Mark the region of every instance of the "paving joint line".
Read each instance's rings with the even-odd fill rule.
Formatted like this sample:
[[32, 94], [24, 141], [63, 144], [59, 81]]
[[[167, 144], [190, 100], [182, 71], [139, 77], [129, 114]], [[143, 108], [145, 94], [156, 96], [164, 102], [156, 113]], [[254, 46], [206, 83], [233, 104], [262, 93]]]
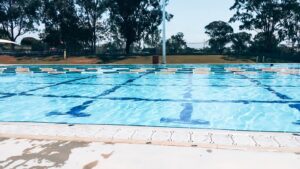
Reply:
[[280, 147], [283, 147], [280, 143], [276, 138], [275, 136], [271, 136], [272, 140]]
[[228, 137], [231, 139], [232, 143], [233, 146], [237, 146], [237, 143], [235, 142], [233, 134], [228, 134]]
[[168, 140], [170, 142], [174, 141], [173, 140], [172, 138], [175, 132], [174, 131], [170, 131], [170, 136]]
[[255, 139], [254, 136], [251, 135], [249, 136], [254, 143], [255, 143], [255, 147], [261, 147], [260, 143], [259, 145], [258, 143]]
[[208, 136], [210, 140], [209, 144], [210, 143], [211, 144], [215, 144], [215, 142], [213, 140], [213, 133], [208, 133]]

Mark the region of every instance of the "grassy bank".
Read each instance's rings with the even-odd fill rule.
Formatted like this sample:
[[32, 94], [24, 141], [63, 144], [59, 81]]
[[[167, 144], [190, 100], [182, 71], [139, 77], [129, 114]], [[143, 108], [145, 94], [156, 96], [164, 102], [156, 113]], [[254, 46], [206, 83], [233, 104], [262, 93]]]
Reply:
[[[0, 63], [3, 64], [152, 64], [152, 56], [132, 56], [128, 57], [110, 58], [101, 59], [101, 57], [69, 57], [66, 61], [61, 57], [45, 57], [41, 58], [35, 57], [22, 57], [4, 56], [0, 56]], [[179, 55], [177, 56], [168, 56], [167, 59], [169, 64], [194, 64], [217, 63], [254, 63], [253, 59], [245, 59], [219, 55], [200, 55], [202, 56], [194, 55], [185, 55], [183, 56]]]

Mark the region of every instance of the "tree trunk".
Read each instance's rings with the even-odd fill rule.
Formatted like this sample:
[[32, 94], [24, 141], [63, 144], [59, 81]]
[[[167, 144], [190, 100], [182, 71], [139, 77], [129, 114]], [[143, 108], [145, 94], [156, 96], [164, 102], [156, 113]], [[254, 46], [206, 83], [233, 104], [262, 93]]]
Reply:
[[[10, 47], [13, 52], [15, 49], [15, 44], [10, 44]], [[10, 38], [10, 42], [11, 41], [15, 42], [15, 39], [14, 38]]]
[[95, 35], [94, 34], [92, 45], [93, 54], [96, 55], [96, 43], [97, 39]]
[[92, 46], [93, 44], [92, 48], [94, 49], [92, 49], [95, 55], [96, 55], [96, 49], [97, 37], [96, 22], [96, 18], [94, 15], [93, 26], [93, 42]]
[[[11, 30], [9, 31], [11, 31], [10, 35], [11, 35], [9, 38], [10, 41], [15, 42], [16, 38], [14, 38], [14, 30], [12, 26], [11, 25]], [[15, 50], [15, 45], [13, 44], [11, 44], [11, 50]]]
[[11, 46], [10, 47], [13, 52], [15, 49], [15, 45], [14, 44], [10, 44]]
[[130, 43], [127, 39], [126, 44], [126, 48], [125, 49], [126, 55], [129, 55], [130, 53], [131, 41]]

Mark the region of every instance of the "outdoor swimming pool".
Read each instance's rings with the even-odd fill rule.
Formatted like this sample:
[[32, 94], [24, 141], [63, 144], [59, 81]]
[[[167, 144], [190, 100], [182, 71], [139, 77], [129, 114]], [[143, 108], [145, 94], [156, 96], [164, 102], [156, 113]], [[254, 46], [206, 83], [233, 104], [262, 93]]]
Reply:
[[282, 64], [274, 65], [271, 69], [270, 65], [250, 65], [179, 65], [157, 66], [136, 65], [102, 66], [84, 66], [78, 65], [68, 66], [64, 65], [60, 66], [16, 66], [4, 65], [0, 66], [0, 122], [36, 122], [82, 124], [125, 125], [194, 128], [263, 131], [300, 132], [300, 64]]

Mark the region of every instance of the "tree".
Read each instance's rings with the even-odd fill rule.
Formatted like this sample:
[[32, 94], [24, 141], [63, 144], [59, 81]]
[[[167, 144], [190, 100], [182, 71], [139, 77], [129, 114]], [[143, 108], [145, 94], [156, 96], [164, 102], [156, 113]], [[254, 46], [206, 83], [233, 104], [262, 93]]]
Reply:
[[21, 41], [21, 45], [25, 46], [29, 46], [33, 45], [33, 44], [38, 42], [39, 40], [36, 39], [32, 37], [24, 37]]
[[3, 39], [8, 39], [8, 35], [7, 37], [8, 33], [6, 31], [0, 28], [0, 38]]
[[300, 2], [297, 0], [285, 0], [285, 2], [283, 5], [283, 11], [282, 15], [284, 15], [284, 18], [281, 23], [282, 28], [279, 33], [291, 44], [292, 48], [293, 49], [297, 48], [300, 49]]
[[240, 33], [235, 33], [231, 35], [232, 49], [237, 53], [242, 54], [240, 53], [245, 53], [247, 50], [251, 42], [251, 37], [252, 35], [248, 33], [244, 32], [238, 32]]
[[31, 50], [34, 51], [43, 51], [45, 48], [45, 44], [44, 44], [39, 40], [32, 37], [26, 37], [21, 40], [21, 45], [23, 46], [27, 46], [31, 47]]
[[[268, 37], [268, 35], [264, 35], [267, 33], [262, 32], [255, 35], [255, 36], [251, 46], [251, 50], [254, 52], [259, 53], [268, 53], [268, 51], [276, 52], [277, 48], [277, 47], [280, 42], [274, 35], [272, 37]], [[271, 48], [267, 50], [266, 49], [266, 42], [270, 43], [267, 45], [271, 47]]]
[[117, 41], [112, 41], [114, 42], [109, 42], [102, 45], [101, 44], [101, 48], [100, 48], [102, 53], [107, 54], [113, 54], [111, 55], [120, 54], [122, 51], [122, 44], [121, 44]]
[[233, 33], [233, 28], [227, 23], [223, 21], [215, 21], [211, 23], [205, 27], [206, 31], [205, 33], [209, 35], [210, 37], [209, 44], [212, 50], [216, 52], [222, 53], [224, 51], [226, 44], [228, 44], [230, 41], [231, 34]]
[[92, 33], [85, 24], [80, 24], [79, 18], [77, 14], [75, 2], [74, 0], [44, 0], [44, 5], [43, 14], [44, 12], [43, 22], [45, 25], [45, 30], [40, 36], [42, 40], [52, 47], [65, 48], [68, 50], [76, 50], [81, 49], [88, 43], [92, 36]]
[[[149, 34], [153, 34], [158, 28], [162, 21], [162, 8], [160, 4], [160, 0], [110, 0], [108, 5], [109, 11], [109, 21], [112, 32], [120, 35], [121, 38], [125, 40], [126, 46], [125, 48], [126, 54], [129, 54], [131, 46], [134, 42], [138, 42]], [[171, 15], [167, 15], [167, 19], [171, 19]]]
[[262, 33], [258, 36], [260, 40], [264, 40], [263, 44], [263, 48], [264, 52], [272, 52], [275, 48], [273, 41], [275, 37], [277, 41], [282, 41], [283, 38], [278, 33], [281, 28], [280, 24], [283, 16], [282, 13], [283, 12], [282, 3], [284, 1], [278, 0], [235, 0], [234, 5], [229, 9], [236, 10], [236, 12], [229, 22], [234, 22], [239, 21], [243, 23], [240, 27], [241, 30], [245, 29], [248, 30], [255, 30]]
[[40, 9], [41, 5], [41, 1], [39, 0], [1, 0], [0, 3], [0, 26], [2, 31], [1, 32], [5, 34], [4, 36], [8, 37], [10, 41], [16, 41], [16, 40], [19, 36], [23, 35], [28, 32], [34, 31], [36, 30], [35, 25], [35, 24], [39, 24]]
[[161, 47], [162, 42], [161, 35], [161, 31], [160, 29], [156, 29], [158, 30], [156, 31], [151, 34], [150, 34], [143, 39], [144, 43], [144, 47], [143, 52], [145, 52], [150, 53], [155, 55], [159, 54], [162, 48]]
[[187, 48], [187, 44], [185, 40], [184, 39], [184, 34], [181, 32], [180, 32], [175, 35], [171, 36], [171, 38], [167, 40], [167, 44], [166, 42], [167, 48], [170, 53], [177, 54], [181, 52]]
[[78, 0], [77, 3], [79, 7], [80, 14], [80, 18], [81, 18], [83, 24], [86, 25], [92, 34], [92, 36], [90, 40], [91, 42], [91, 47], [95, 53], [96, 51], [96, 46], [97, 40], [104, 38], [103, 34], [104, 35], [106, 31], [106, 24], [102, 19], [102, 17], [106, 10], [107, 0]]
[[144, 38], [144, 42], [148, 47], [153, 48], [158, 48], [160, 46], [161, 42], [161, 30], [157, 29], [157, 30], [152, 33], [153, 34], [147, 34], [149, 35]]

